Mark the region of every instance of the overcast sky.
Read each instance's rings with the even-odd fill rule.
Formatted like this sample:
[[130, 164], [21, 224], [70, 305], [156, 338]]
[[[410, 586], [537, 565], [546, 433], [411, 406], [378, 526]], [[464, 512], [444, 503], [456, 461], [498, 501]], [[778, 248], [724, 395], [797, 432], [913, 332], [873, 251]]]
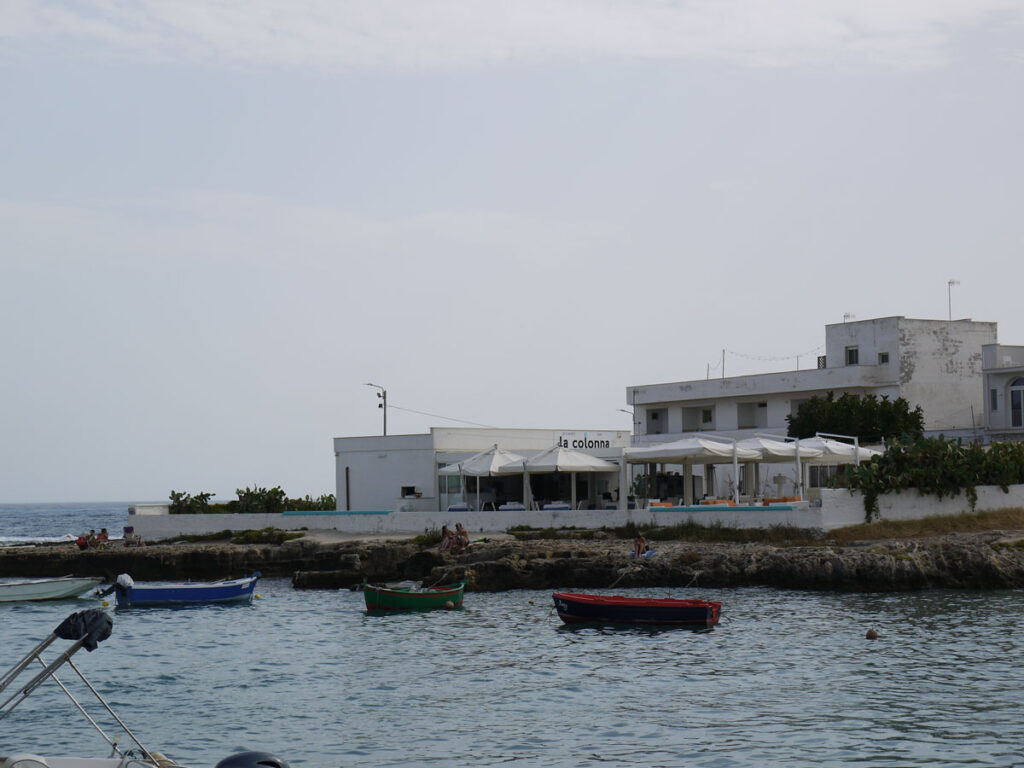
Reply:
[[231, 500], [237, 487], [281, 485], [290, 496], [334, 492], [332, 437], [380, 433], [382, 419], [370, 381], [388, 389], [388, 433], [417, 433], [462, 422], [505, 427], [628, 429], [626, 386], [718, 376], [723, 349], [727, 375], [788, 370], [813, 366], [828, 323], [890, 315], [936, 319], [952, 316], [997, 322], [1000, 342], [1024, 345], [1024, 3], [998, 0], [880, 0], [761, 2], [754, 0], [480, 0], [209, 0], [68, 2], [9, 0], [0, 6], [0, 501], [161, 500], [173, 489]]

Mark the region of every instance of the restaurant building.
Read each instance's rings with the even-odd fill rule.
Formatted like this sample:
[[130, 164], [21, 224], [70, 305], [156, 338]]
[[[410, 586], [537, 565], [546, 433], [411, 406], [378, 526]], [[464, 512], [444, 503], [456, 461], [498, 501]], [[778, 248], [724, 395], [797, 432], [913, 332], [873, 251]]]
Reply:
[[[336, 437], [334, 443], [338, 510], [347, 511], [437, 511], [471, 501], [474, 508], [493, 509], [525, 501], [523, 473], [478, 478], [454, 474], [442, 474], [440, 470], [495, 447], [529, 459], [557, 446], [615, 462], [632, 441], [630, 431], [531, 429], [458, 428], [440, 427], [423, 434], [347, 437]], [[529, 479], [534, 502], [539, 505], [565, 503], [575, 496], [578, 508], [602, 509], [610, 503], [617, 503], [624, 472], [536, 474]]]

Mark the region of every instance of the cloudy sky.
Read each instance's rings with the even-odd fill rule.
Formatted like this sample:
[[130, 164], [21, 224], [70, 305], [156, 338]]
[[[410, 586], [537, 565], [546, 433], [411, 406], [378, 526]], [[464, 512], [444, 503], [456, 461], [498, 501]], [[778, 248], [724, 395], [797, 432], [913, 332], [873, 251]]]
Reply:
[[959, 317], [997, 322], [1002, 343], [1024, 344], [1024, 149], [1024, 2], [1004, 0], [877, 0], [765, 2], [757, 0], [209, 0], [67, 2], [8, 0], [0, 8], [0, 501], [161, 500], [173, 489], [232, 499], [237, 487], [281, 485], [290, 496], [334, 492], [332, 437], [380, 433], [373, 381], [388, 388], [390, 434], [468, 423], [508, 427], [627, 430], [626, 386], [719, 375], [723, 349], [727, 375], [795, 369], [814, 365], [828, 323], [893, 315]]

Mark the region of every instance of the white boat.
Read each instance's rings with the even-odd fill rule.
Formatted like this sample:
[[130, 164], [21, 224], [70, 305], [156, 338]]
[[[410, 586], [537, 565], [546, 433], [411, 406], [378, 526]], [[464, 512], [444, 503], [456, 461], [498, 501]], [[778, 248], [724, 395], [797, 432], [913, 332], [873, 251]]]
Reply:
[[[16, 707], [46, 680], [51, 679], [59, 686], [105, 741], [111, 750], [109, 757], [57, 757], [18, 752], [0, 758], [0, 768], [186, 768], [161, 754], [146, 748], [75, 665], [72, 656], [83, 647], [91, 651], [111, 635], [113, 618], [99, 607], [69, 615], [52, 633], [0, 678], [0, 693], [4, 692], [24, 672], [36, 662], [43, 667], [29, 682], [16, 688], [9, 698], [0, 702], [0, 721], [9, 716]], [[65, 664], [73, 670], [97, 700], [111, 720], [119, 727], [135, 746], [127, 751], [118, 745], [122, 737], [110, 737], [55, 673]], [[240, 752], [221, 760], [214, 768], [289, 768], [288, 763], [266, 752]], [[73, 644], [49, 664], [43, 660], [41, 653], [58, 639], [73, 640]]]
[[70, 598], [78, 596], [103, 583], [103, 578], [66, 576], [65, 577], [25, 580], [10, 582], [0, 582], [0, 602], [53, 600]]

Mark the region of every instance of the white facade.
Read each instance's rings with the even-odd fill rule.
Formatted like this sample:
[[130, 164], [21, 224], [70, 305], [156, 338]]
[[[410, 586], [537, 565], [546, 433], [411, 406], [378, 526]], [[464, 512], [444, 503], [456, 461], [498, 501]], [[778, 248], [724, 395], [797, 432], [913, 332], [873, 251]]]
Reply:
[[996, 323], [965, 321], [916, 320], [897, 316], [826, 325], [826, 352], [816, 369], [628, 387], [627, 400], [634, 408], [634, 426], [639, 442], [674, 439], [683, 434], [705, 431], [742, 439], [757, 433], [785, 434], [788, 427], [786, 417], [795, 414], [800, 404], [814, 396], [824, 397], [827, 393], [903, 397], [913, 406], [922, 406], [926, 434], [973, 437], [983, 428], [984, 406], [982, 390], [983, 346], [996, 343]]
[[1024, 440], [1024, 346], [1013, 346], [990, 344], [983, 348], [983, 368], [986, 428], [986, 436], [993, 441]]
[[[334, 439], [337, 509], [347, 511], [444, 511], [451, 504], [466, 500], [476, 507], [476, 478], [468, 478], [464, 488], [460, 476], [438, 476], [438, 470], [443, 466], [464, 460], [494, 446], [529, 458], [558, 444], [603, 459], [618, 460], [631, 442], [631, 432], [619, 430], [578, 430], [461, 428], [432, 428], [429, 434], [387, 436], [341, 437]], [[608, 493], [617, 499], [620, 473], [577, 475], [578, 499], [603, 507]], [[480, 507], [487, 503], [496, 508], [503, 502], [523, 499], [521, 475], [481, 479]], [[550, 486], [551, 480], [538, 475], [532, 482]]]

